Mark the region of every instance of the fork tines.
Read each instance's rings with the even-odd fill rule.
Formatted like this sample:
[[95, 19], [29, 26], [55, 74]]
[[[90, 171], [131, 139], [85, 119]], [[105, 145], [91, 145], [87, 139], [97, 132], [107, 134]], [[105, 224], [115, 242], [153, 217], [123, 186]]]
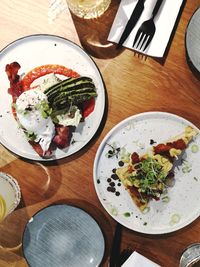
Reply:
[[151, 42], [153, 38], [153, 36], [147, 35], [140, 31], [138, 31], [136, 35], [133, 43], [133, 47], [142, 51], [145, 51]]

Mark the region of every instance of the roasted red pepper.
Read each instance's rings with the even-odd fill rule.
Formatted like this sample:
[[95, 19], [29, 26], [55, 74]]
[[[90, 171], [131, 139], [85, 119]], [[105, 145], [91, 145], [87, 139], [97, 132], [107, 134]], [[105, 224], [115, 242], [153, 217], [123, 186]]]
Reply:
[[76, 72], [64, 66], [55, 64], [46, 64], [48, 65], [43, 65], [35, 68], [33, 69], [24, 76], [22, 80], [24, 90], [26, 90], [30, 89], [30, 86], [34, 80], [43, 76], [51, 73], [63, 75], [69, 77], [80, 77], [80, 75]]

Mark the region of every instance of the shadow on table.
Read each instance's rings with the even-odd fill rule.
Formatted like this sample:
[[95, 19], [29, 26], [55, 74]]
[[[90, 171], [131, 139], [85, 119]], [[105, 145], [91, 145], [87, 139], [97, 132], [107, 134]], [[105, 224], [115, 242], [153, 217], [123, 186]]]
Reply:
[[24, 258], [18, 255], [17, 254], [7, 250], [7, 251], [0, 249], [0, 266], [13, 267], [26, 267], [28, 266]]
[[189, 57], [187, 53], [187, 50], [186, 53], [186, 57], [187, 63], [191, 71], [198, 80], [200, 80], [200, 73], [195, 67]]
[[[145, 234], [137, 232], [131, 230], [126, 228], [124, 232], [123, 240], [126, 245], [125, 249], [130, 248], [137, 251], [139, 253], [155, 262], [161, 266], [165, 266], [164, 264], [166, 254], [167, 256], [171, 255], [170, 260], [166, 266], [174, 266], [178, 266], [180, 257], [182, 253], [188, 245], [196, 242], [197, 244], [199, 241], [199, 230], [198, 226], [199, 222], [197, 217], [193, 222], [179, 230], [169, 233], [151, 235], [153, 234]], [[196, 231], [196, 235], [194, 234]], [[131, 239], [129, 238], [131, 235]]]
[[86, 19], [80, 18], [71, 13], [72, 18], [78, 35], [82, 46], [90, 55], [97, 58], [105, 59], [114, 58], [123, 51], [121, 51], [116, 49], [116, 45], [108, 41], [107, 40], [112, 24], [119, 6], [120, 0], [112, 0], [111, 4], [107, 11], [102, 15], [98, 18], [92, 19]]
[[29, 219], [29, 217], [27, 213], [27, 211], [24, 207], [24, 209], [17, 209], [7, 216], [0, 224], [0, 261], [3, 260], [11, 262], [16, 262], [18, 258], [23, 257], [21, 247], [22, 237], [24, 230], [26, 224]]
[[23, 259], [23, 255], [21, 245], [24, 229], [30, 217], [27, 211], [27, 207], [32, 205], [43, 201], [52, 197], [57, 191], [61, 184], [61, 174], [57, 165], [52, 166], [48, 166], [44, 164], [37, 162], [27, 161], [17, 158], [6, 164], [0, 168], [0, 171], [7, 173], [14, 177], [18, 181], [21, 191], [21, 200], [17, 208], [3, 220], [0, 224], [0, 263], [6, 261], [8, 262], [8, 266], [13, 262], [22, 261], [26, 264]]
[[18, 182], [21, 190], [22, 198], [20, 203], [17, 209], [23, 208], [43, 201], [52, 197], [57, 191], [61, 184], [62, 177], [59, 169], [58, 163], [56, 162], [51, 166], [47, 163], [42, 163], [34, 161], [24, 160], [17, 158], [11, 162], [0, 168], [0, 171], [7, 173], [14, 177]]

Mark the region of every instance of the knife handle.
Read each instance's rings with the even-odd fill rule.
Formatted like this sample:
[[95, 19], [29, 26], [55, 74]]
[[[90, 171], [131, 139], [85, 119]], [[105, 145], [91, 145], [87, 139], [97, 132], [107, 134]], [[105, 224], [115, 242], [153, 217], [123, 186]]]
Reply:
[[135, 10], [139, 10], [139, 14], [140, 13], [142, 12], [144, 8], [144, 4], [146, 0], [138, 0], [138, 1], [132, 13], [130, 18], [128, 19], [130, 20], [134, 19], [134, 18], [136, 14], [135, 15]]
[[112, 243], [111, 253], [110, 258], [109, 267], [116, 267], [116, 265], [119, 259], [118, 260], [120, 253], [120, 245], [121, 241], [122, 225], [119, 223], [118, 222], [115, 230], [114, 237]]
[[157, 1], [152, 13], [152, 16], [154, 19], [157, 14], [163, 1], [164, 0], [157, 0]]

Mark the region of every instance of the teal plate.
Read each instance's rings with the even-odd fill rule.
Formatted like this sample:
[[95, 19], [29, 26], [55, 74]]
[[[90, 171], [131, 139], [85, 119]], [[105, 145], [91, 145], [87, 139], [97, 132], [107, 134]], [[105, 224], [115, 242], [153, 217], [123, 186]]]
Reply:
[[190, 64], [197, 73], [200, 73], [200, 29], [199, 24], [200, 26], [200, 8], [198, 8], [194, 13], [191, 18], [189, 22], [186, 30], [185, 39], [186, 51], [189, 61]]
[[61, 205], [54, 205], [43, 209], [33, 216], [29, 221], [25, 228], [23, 236], [23, 253], [30, 267], [36, 267], [79, 267], [77, 266], [86, 267], [92, 267], [99, 266], [103, 258], [105, 247], [104, 237], [100, 228], [96, 221], [87, 213], [82, 209], [69, 205], [63, 204]]

